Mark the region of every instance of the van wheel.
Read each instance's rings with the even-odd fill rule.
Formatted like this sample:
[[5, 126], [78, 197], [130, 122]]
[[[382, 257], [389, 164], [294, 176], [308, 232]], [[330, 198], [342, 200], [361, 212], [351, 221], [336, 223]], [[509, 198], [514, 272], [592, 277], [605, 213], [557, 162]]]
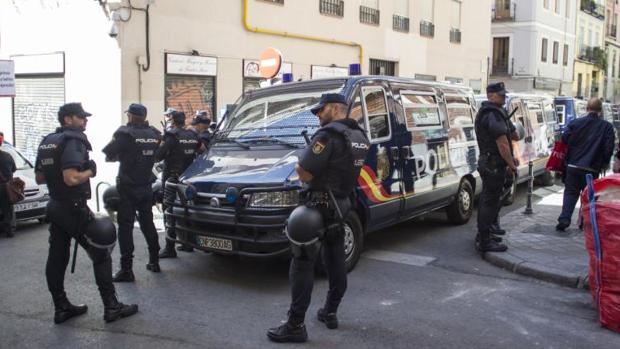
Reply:
[[[353, 270], [359, 260], [363, 248], [364, 238], [364, 233], [363, 228], [358, 216], [355, 212], [350, 212], [345, 221], [344, 245], [345, 255], [345, 265], [347, 272]], [[321, 246], [315, 267], [315, 270], [320, 274], [326, 274], [325, 264], [323, 258], [323, 246]]]
[[544, 186], [550, 186], [554, 185], [554, 177], [552, 173], [548, 171], [546, 171], [538, 177], [543, 187]]
[[513, 204], [515, 199], [515, 196], [517, 188], [517, 178], [515, 178], [515, 180], [510, 190], [509, 194], [506, 195], [503, 200], [502, 203], [504, 206], [508, 206]]
[[454, 224], [461, 225], [467, 223], [472, 215], [473, 211], [474, 196], [473, 189], [470, 182], [465, 179], [461, 181], [455, 200], [448, 206], [446, 211], [448, 220]]

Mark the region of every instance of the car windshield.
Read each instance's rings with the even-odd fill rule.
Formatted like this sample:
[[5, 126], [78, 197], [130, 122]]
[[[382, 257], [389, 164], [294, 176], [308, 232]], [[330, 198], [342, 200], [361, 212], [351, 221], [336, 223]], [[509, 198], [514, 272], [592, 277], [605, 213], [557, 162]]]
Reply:
[[19, 153], [12, 147], [4, 145], [3, 144], [0, 148], [1, 150], [6, 152], [11, 155], [15, 163], [17, 170], [24, 170], [31, 169], [32, 165]]
[[226, 121], [218, 136], [218, 140], [233, 140], [237, 142], [250, 143], [257, 140], [263, 141], [275, 139], [294, 144], [304, 144], [305, 140], [301, 133], [304, 129], [311, 135], [320, 127], [317, 117], [310, 112], [311, 108], [318, 103], [322, 93], [340, 93], [344, 87], [343, 81], [334, 84], [318, 86], [314, 89], [304, 86], [296, 91], [292, 89], [281, 93], [269, 95], [262, 95], [255, 97], [246, 97], [235, 111]]

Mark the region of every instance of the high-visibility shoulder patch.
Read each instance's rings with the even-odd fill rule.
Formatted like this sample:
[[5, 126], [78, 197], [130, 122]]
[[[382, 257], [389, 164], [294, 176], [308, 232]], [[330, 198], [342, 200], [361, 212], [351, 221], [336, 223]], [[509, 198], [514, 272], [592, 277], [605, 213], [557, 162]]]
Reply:
[[326, 146], [322, 143], [319, 141], [318, 141], [313, 145], [312, 150], [314, 154], [318, 155], [321, 153], [322, 153]]

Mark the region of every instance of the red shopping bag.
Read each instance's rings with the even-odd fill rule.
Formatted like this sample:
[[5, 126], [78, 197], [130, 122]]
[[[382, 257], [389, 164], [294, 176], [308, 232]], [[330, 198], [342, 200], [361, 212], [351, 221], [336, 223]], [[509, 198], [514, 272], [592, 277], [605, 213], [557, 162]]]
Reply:
[[560, 141], [556, 141], [552, 152], [550, 156], [546, 165], [546, 171], [556, 171], [560, 172], [564, 171], [564, 162], [568, 149], [568, 145]]

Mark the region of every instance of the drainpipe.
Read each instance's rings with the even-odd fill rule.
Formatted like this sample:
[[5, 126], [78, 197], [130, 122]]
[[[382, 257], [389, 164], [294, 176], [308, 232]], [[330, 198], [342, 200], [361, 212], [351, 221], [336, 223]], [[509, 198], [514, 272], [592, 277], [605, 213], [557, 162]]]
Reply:
[[360, 65], [363, 65], [363, 48], [361, 44], [355, 42], [332, 39], [312, 36], [301, 34], [289, 33], [289, 32], [253, 27], [249, 24], [248, 17], [248, 0], [243, 0], [243, 22], [244, 28], [248, 31], [260, 34], [279, 36], [311, 41], [320, 42], [353, 47], [358, 47], [358, 56]]

